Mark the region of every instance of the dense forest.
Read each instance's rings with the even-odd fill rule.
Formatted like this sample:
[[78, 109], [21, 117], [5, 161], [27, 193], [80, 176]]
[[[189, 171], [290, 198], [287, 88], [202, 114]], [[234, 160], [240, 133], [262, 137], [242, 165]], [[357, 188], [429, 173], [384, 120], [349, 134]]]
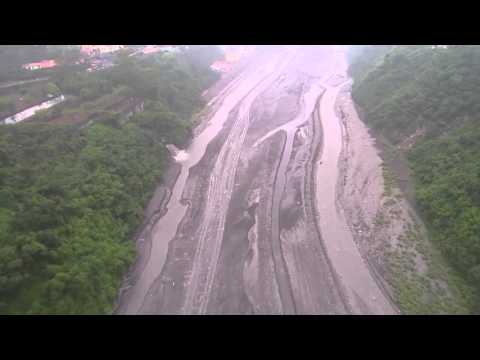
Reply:
[[[446, 48], [427, 46], [397, 46], [385, 51], [371, 47], [356, 48], [351, 54], [351, 73], [355, 80], [352, 94], [364, 116], [364, 120], [377, 132], [406, 153], [415, 179], [416, 197], [419, 209], [425, 220], [433, 240], [453, 266], [474, 286], [480, 291], [480, 104], [478, 100], [480, 92], [480, 46], [450, 46]], [[409, 146], [402, 146], [409, 138], [411, 142]]]
[[352, 74], [356, 79], [353, 90], [354, 99], [365, 111], [365, 118], [370, 124], [383, 133], [395, 144], [420, 129], [424, 129], [428, 137], [434, 137], [462, 125], [475, 121], [480, 109], [478, 98], [480, 91], [480, 46], [451, 46], [447, 49], [439, 48], [434, 49], [430, 46], [398, 46], [386, 54], [374, 57], [373, 62], [380, 60], [379, 64], [362, 74]]
[[136, 256], [131, 236], [142, 221], [143, 210], [157, 184], [161, 181], [168, 159], [166, 143], [185, 144], [190, 136], [192, 115], [203, 106], [202, 91], [216, 80], [218, 75], [209, 70], [209, 64], [221, 54], [214, 48], [187, 49], [175, 55], [168, 54], [139, 59], [120, 54], [116, 66], [96, 73], [76, 72], [57, 72], [51, 81], [66, 95], [75, 97], [76, 102], [65, 105], [62, 111], [86, 111], [80, 104], [117, 92], [141, 99], [145, 104], [144, 109], [127, 119], [118, 113], [103, 111], [96, 114], [95, 121], [83, 125], [66, 123], [52, 124], [47, 121], [59, 115], [53, 110], [37, 115], [37, 121], [0, 126], [0, 313], [71, 314], [110, 314], [123, 275]]

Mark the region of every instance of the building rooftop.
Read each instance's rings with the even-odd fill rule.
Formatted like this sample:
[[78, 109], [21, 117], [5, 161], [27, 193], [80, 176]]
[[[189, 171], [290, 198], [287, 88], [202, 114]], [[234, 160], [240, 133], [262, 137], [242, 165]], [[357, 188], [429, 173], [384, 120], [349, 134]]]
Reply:
[[57, 64], [55, 60], [44, 60], [42, 61], [25, 64], [22, 66], [23, 68], [31, 70], [48, 68], [55, 67]]

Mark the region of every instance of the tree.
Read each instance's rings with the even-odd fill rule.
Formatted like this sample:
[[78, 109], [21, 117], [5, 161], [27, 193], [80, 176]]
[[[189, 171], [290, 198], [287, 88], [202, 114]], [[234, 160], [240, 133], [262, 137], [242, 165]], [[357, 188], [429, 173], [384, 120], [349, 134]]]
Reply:
[[45, 92], [47, 95], [50, 94], [56, 96], [60, 94], [60, 90], [56, 84], [50, 82], [46, 84], [45, 88]]

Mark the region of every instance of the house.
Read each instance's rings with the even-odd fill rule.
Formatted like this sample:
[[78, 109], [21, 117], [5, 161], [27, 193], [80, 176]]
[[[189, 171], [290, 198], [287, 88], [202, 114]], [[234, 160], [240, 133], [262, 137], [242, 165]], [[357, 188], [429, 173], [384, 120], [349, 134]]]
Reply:
[[155, 53], [162, 50], [161, 49], [159, 46], [153, 45], [147, 45], [142, 51], [143, 54], [148, 54]]
[[28, 63], [30, 64], [25, 64], [22, 66], [24, 69], [31, 70], [43, 69], [55, 67], [57, 64], [55, 60], [44, 60], [40, 62]]
[[168, 45], [147, 45], [142, 51], [143, 54], [150, 54], [155, 53], [160, 51], [167, 52], [174, 52], [178, 51], [178, 48], [176, 46]]
[[225, 61], [216, 61], [209, 67], [213, 70], [218, 72], [225, 73], [227, 72], [231, 69], [232, 65], [233, 64]]
[[448, 49], [448, 45], [432, 45], [432, 49]]
[[225, 60], [230, 63], [234, 63], [239, 61], [244, 57], [251, 53], [254, 49], [255, 48], [254, 46], [236, 45], [230, 45], [232, 46], [227, 46], [223, 47], [223, 48], [225, 55]]
[[254, 47], [252, 46], [238, 46], [222, 46], [222, 50], [224, 51], [224, 59], [215, 62], [211, 65], [211, 69], [215, 71], [225, 73], [231, 70], [234, 64], [238, 63], [241, 59], [249, 54], [253, 51]]
[[93, 56], [108, 53], [114, 52], [124, 48], [124, 45], [81, 45], [80, 49], [82, 53], [88, 56]]

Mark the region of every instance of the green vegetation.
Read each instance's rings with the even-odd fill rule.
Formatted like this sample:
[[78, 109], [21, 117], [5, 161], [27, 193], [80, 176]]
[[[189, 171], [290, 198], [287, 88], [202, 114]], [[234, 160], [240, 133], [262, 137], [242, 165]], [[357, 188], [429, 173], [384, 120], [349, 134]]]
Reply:
[[394, 48], [390, 45], [369, 46], [353, 45], [347, 49], [347, 58], [351, 64], [349, 68], [349, 72], [356, 82], [361, 82], [366, 75], [383, 61], [383, 57]]
[[432, 233], [442, 249], [450, 260], [473, 282], [480, 285], [480, 134], [480, 128], [475, 123], [458, 129], [435, 139], [423, 142], [414, 148], [411, 152], [410, 157], [417, 181], [417, 199], [423, 214], [430, 225]]
[[[0, 126], [0, 313], [81, 314], [110, 314], [123, 275], [135, 257], [134, 245], [130, 238], [142, 221], [143, 210], [164, 172], [168, 157], [165, 144], [174, 143], [180, 146], [188, 140], [191, 130], [191, 117], [203, 104], [201, 92], [217, 78], [208, 67], [209, 63], [197, 61], [196, 54], [187, 51], [172, 57], [159, 56], [141, 60], [122, 58], [117, 66], [97, 74], [61, 74], [48, 89], [78, 95], [77, 102], [71, 103], [62, 111], [82, 112], [82, 103], [98, 96], [98, 100], [114, 92], [138, 98], [145, 103], [144, 111], [133, 115], [126, 121], [122, 114], [106, 111], [98, 112], [90, 126], [82, 127], [68, 123], [58, 125], [40, 122]], [[59, 114], [39, 114], [47, 120]]]
[[447, 49], [433, 49], [429, 46], [398, 46], [385, 55], [376, 57], [371, 60], [379, 64], [366, 73], [356, 73], [359, 80], [355, 82], [352, 95], [364, 112], [366, 121], [395, 145], [419, 129], [425, 129], [427, 136], [434, 137], [459, 126], [475, 120], [480, 108], [478, 97], [480, 90], [480, 46], [452, 46]]
[[[59, 68], [47, 69], [41, 69], [33, 71], [23, 69], [22, 65], [28, 63], [51, 59], [55, 59], [61, 69], [66, 64], [74, 63], [80, 56], [80, 50], [78, 46], [25, 45], [0, 45], [0, 82], [15, 80], [16, 81], [48, 76], [57, 71]], [[71, 69], [71, 66], [66, 67]]]
[[51, 82], [43, 81], [38, 82], [21, 86], [4, 89], [3, 93], [0, 97], [0, 119], [4, 118], [47, 100], [52, 96], [56, 96], [60, 95], [60, 90], [57, 85]]
[[[386, 278], [393, 290], [395, 298], [399, 306], [405, 314], [464, 314], [469, 313], [474, 305], [475, 297], [470, 287], [466, 286], [464, 281], [449, 267], [445, 263], [437, 249], [431, 246], [425, 236], [421, 234], [418, 228], [414, 228], [410, 224], [404, 235], [398, 237], [397, 246], [386, 251], [386, 263], [389, 269]], [[417, 264], [422, 262], [426, 267]]]
[[[479, 120], [480, 104], [477, 97], [480, 92], [480, 46], [450, 46], [446, 49], [433, 49], [429, 46], [396, 46], [385, 55], [380, 51], [366, 50], [371, 56], [362, 59], [362, 51], [358, 51], [352, 58], [351, 72], [355, 78], [352, 95], [362, 111], [366, 122], [379, 134], [395, 145], [400, 145], [408, 139], [412, 141], [412, 146], [405, 148], [415, 181], [417, 204], [428, 228], [431, 237], [441, 252], [465, 280], [480, 290], [480, 156], [480, 135]], [[472, 311], [478, 311], [478, 304], [470, 307]], [[386, 176], [386, 183], [390, 184], [390, 176]]]

